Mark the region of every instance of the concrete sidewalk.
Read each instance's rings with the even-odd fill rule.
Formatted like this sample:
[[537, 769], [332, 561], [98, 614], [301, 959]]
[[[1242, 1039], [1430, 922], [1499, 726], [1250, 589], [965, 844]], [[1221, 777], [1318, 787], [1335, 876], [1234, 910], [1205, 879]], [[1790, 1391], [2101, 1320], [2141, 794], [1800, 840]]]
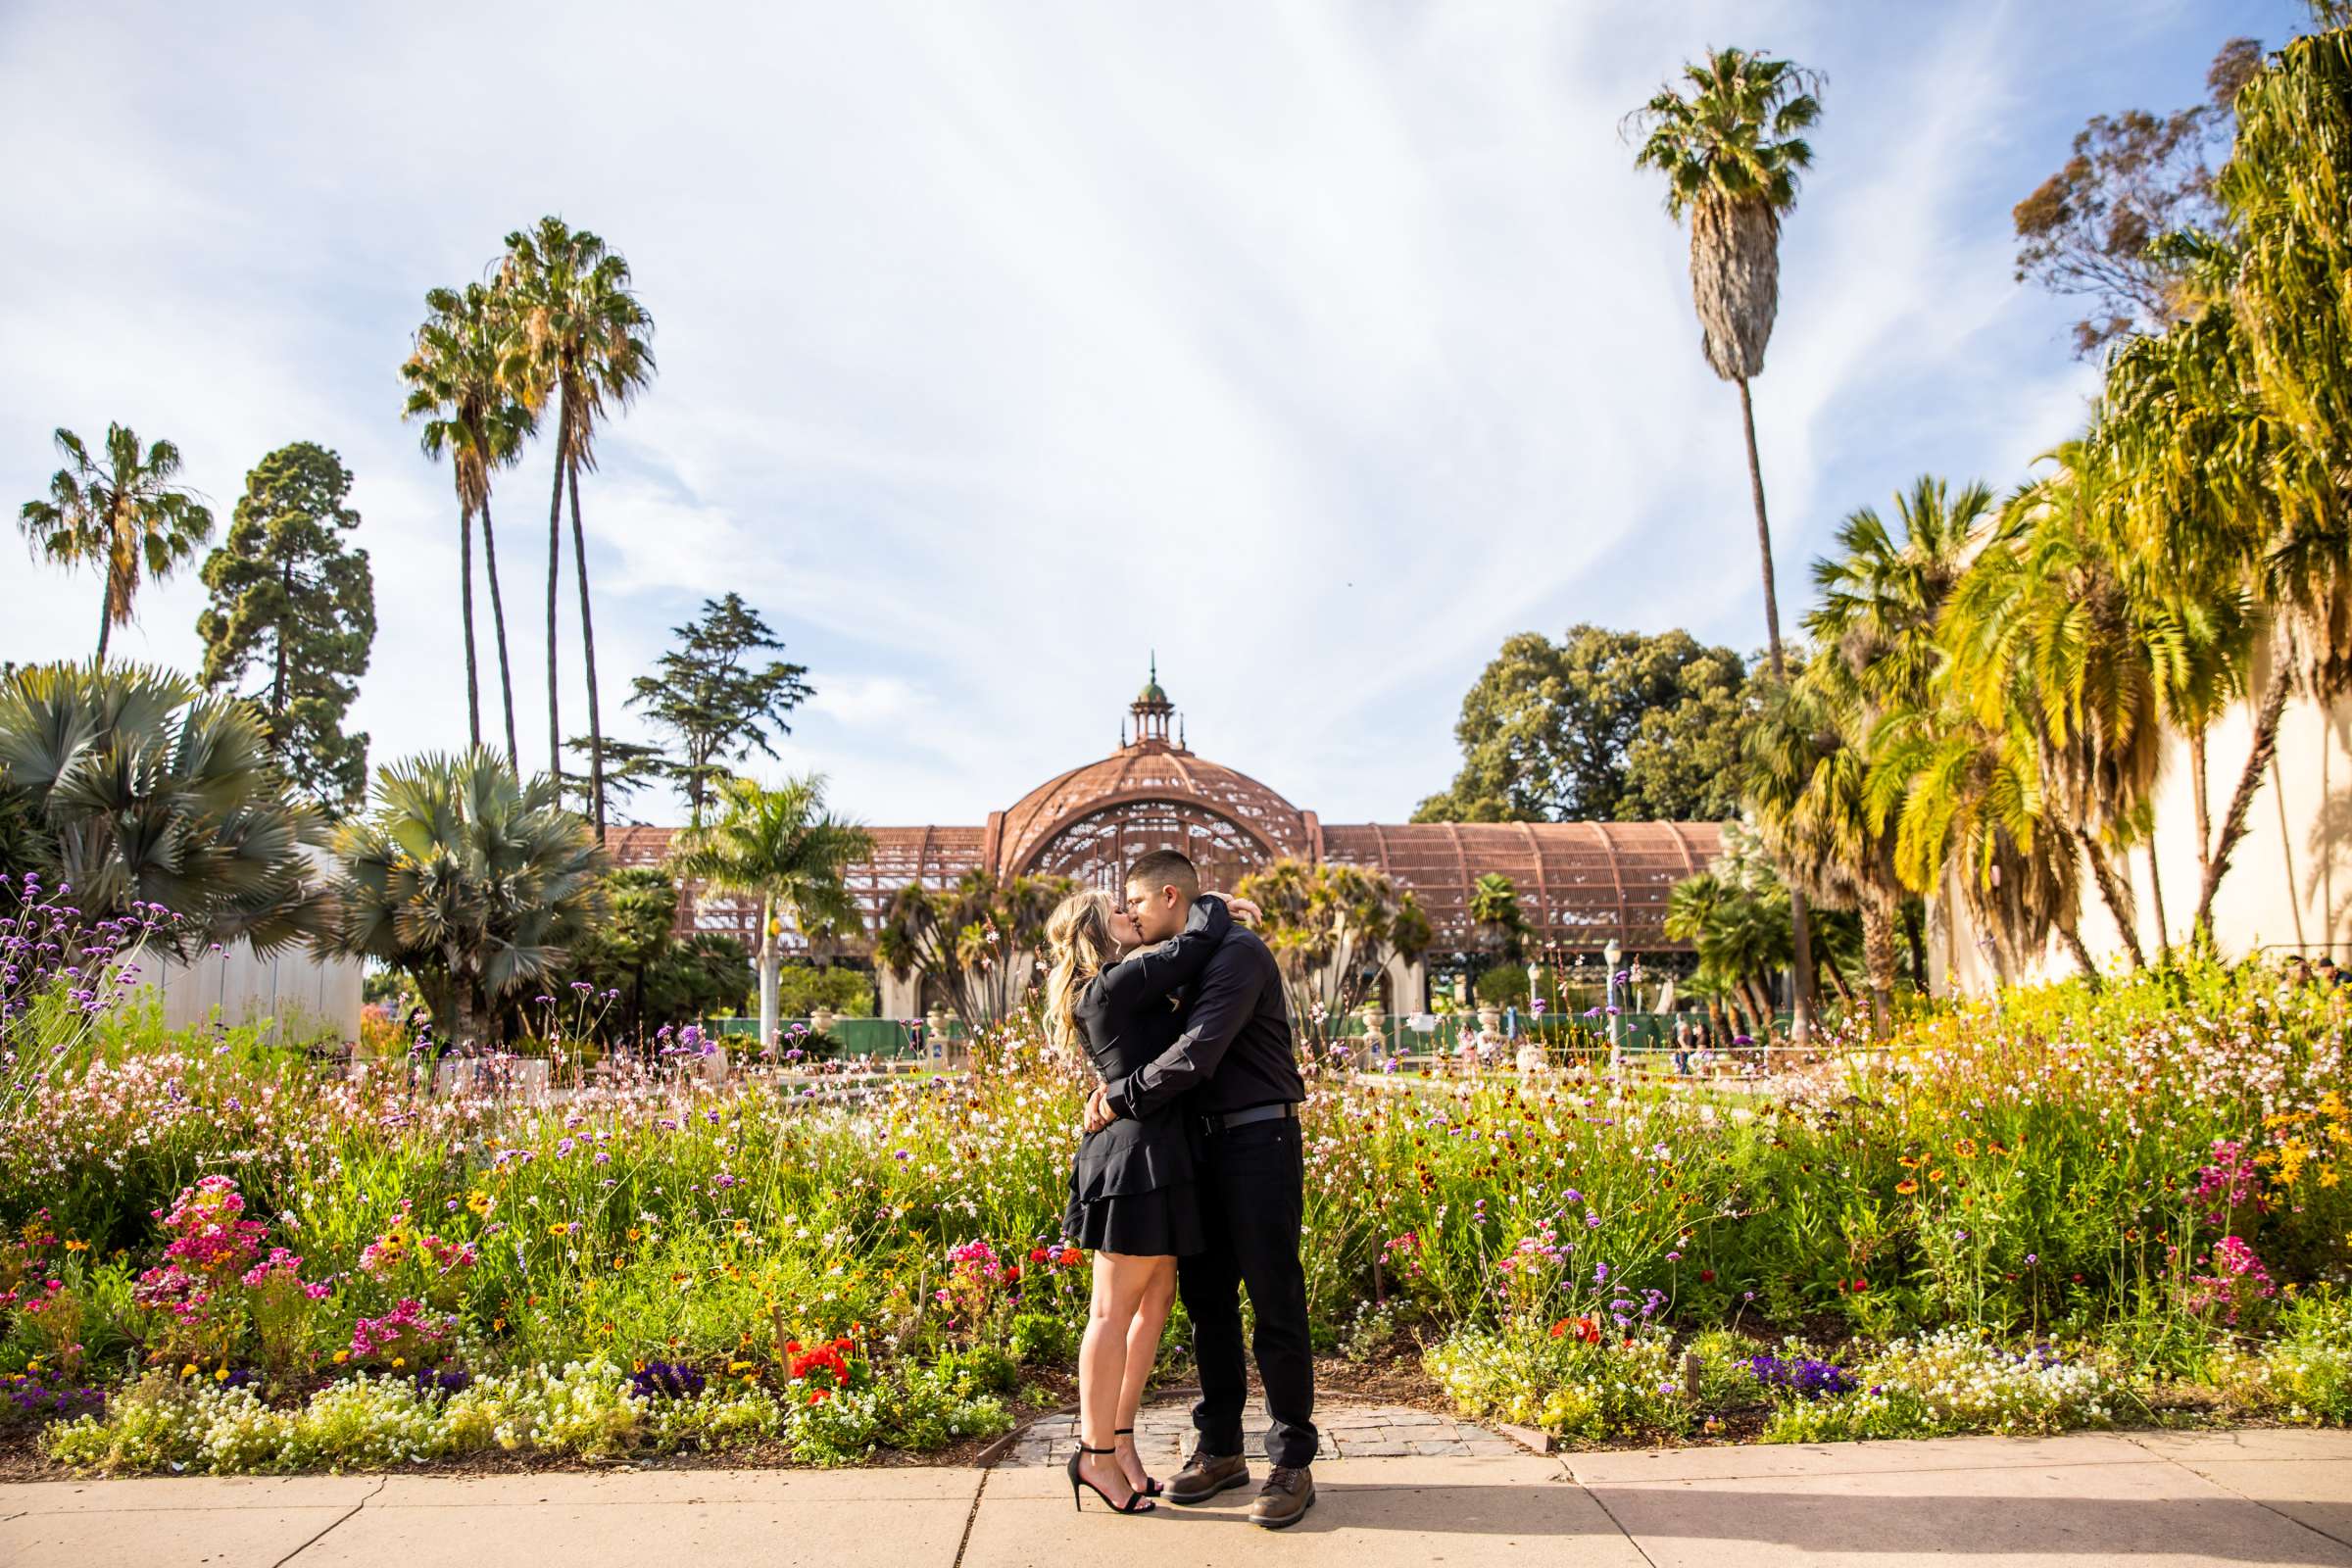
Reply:
[[1614, 1452], [1544, 1457], [1523, 1452], [1348, 1457], [1317, 1465], [1320, 1505], [1290, 1533], [1262, 1533], [1244, 1523], [1247, 1490], [1202, 1508], [1122, 1519], [1094, 1506], [1074, 1514], [1061, 1474], [1050, 1464], [1010, 1462], [992, 1470], [896, 1469], [837, 1472], [659, 1471], [457, 1479], [404, 1477], [62, 1482], [0, 1487], [0, 1563], [12, 1568], [177, 1568], [180, 1564], [494, 1568], [745, 1564], [968, 1568], [1139, 1560], [1158, 1564], [1282, 1563], [1382, 1568], [1389, 1564], [1524, 1562], [1616, 1568], [1847, 1562], [1888, 1568], [1931, 1558], [2082, 1567], [2132, 1557], [2167, 1564], [2352, 1565], [2352, 1433], [2250, 1432]]

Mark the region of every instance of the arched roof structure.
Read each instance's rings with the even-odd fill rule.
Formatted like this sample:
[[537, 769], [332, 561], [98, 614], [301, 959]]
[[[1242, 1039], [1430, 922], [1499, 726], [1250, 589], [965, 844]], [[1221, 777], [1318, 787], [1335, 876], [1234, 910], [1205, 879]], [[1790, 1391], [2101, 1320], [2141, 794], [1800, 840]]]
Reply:
[[[1613, 938], [1630, 954], [1680, 951], [1662, 928], [1672, 885], [1705, 868], [1720, 851], [1720, 827], [1712, 823], [1645, 822], [1324, 824], [1263, 782], [1189, 751], [1154, 665], [1151, 679], [1129, 710], [1132, 732], [1112, 755], [1055, 774], [981, 826], [873, 827], [874, 854], [851, 872], [850, 885], [872, 924], [897, 890], [913, 883], [943, 889], [976, 868], [1006, 876], [1053, 873], [1109, 887], [1122, 867], [1148, 849], [1176, 846], [1192, 856], [1211, 882], [1227, 882], [1279, 858], [1343, 862], [1379, 870], [1415, 895], [1436, 929], [1438, 952], [1467, 947], [1474, 941], [1467, 906], [1479, 877], [1495, 872], [1511, 880], [1535, 947], [1597, 953]], [[690, 896], [681, 900], [680, 929], [732, 932], [756, 946], [758, 909], [736, 900]], [[666, 852], [669, 828], [622, 828], [610, 841], [617, 864], [656, 864]]]

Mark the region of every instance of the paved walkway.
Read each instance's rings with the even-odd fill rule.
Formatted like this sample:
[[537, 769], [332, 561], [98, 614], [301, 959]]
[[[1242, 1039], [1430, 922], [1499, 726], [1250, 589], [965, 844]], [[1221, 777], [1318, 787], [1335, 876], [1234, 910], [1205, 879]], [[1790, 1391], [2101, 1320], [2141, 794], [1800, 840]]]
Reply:
[[828, 1472], [631, 1471], [458, 1480], [410, 1476], [67, 1482], [0, 1487], [0, 1563], [12, 1568], [173, 1568], [189, 1564], [485, 1568], [757, 1564], [763, 1568], [976, 1568], [1101, 1563], [1342, 1565], [1535, 1563], [1608, 1568], [1821, 1563], [1891, 1568], [1929, 1559], [2082, 1568], [2130, 1559], [2167, 1565], [2352, 1565], [2352, 1433], [2251, 1432], [1615, 1452], [1545, 1457], [1519, 1451], [1346, 1455], [1318, 1464], [1319, 1507], [1287, 1535], [1255, 1531], [1242, 1520], [1250, 1493], [1136, 1520], [1069, 1508], [1065, 1485], [1040, 1448], [987, 1471], [907, 1468]]

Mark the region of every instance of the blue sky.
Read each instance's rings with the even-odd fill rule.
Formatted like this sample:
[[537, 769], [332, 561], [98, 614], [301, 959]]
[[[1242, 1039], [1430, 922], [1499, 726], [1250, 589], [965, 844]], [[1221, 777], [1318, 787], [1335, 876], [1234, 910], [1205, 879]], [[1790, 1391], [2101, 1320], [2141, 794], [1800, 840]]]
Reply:
[[[1783, 312], [1756, 398], [1787, 614], [1838, 516], [1929, 470], [2006, 484], [2080, 422], [2092, 375], [2068, 353], [2069, 307], [2012, 282], [2009, 216], [2093, 112], [2189, 103], [2225, 36], [2283, 40], [2303, 13], [2287, 1], [2069, 0], [2068, 4], [1079, 4], [201, 6], [14, 1], [0, 17], [0, 122], [16, 220], [0, 257], [0, 490], [12, 505], [45, 491], [54, 425], [172, 437], [222, 519], [260, 455], [301, 438], [342, 453], [377, 575], [380, 634], [355, 715], [381, 760], [465, 739], [454, 500], [399, 416], [398, 370], [428, 286], [477, 277], [508, 230], [554, 211], [621, 248], [659, 323], [660, 381], [607, 435], [583, 494], [608, 724], [635, 734], [625, 691], [704, 597], [737, 589], [768, 615], [819, 688], [773, 771], [823, 769], [841, 805], [873, 823], [976, 822], [1051, 773], [1107, 752], [1152, 647], [1199, 752], [1255, 774], [1331, 821], [1398, 819], [1451, 776], [1459, 696], [1504, 635], [1586, 620], [1762, 644], [1736, 395], [1700, 362], [1681, 236], [1617, 134], [1619, 117], [1710, 41], [1787, 53], [1828, 75], [1815, 171], [1785, 235]], [[544, 762], [545, 450], [503, 478], [496, 500], [526, 761]], [[87, 655], [96, 583], [36, 568], [9, 545], [0, 660]], [[117, 651], [192, 668], [202, 590], [192, 575], [147, 594]], [[566, 730], [585, 716], [566, 579]]]

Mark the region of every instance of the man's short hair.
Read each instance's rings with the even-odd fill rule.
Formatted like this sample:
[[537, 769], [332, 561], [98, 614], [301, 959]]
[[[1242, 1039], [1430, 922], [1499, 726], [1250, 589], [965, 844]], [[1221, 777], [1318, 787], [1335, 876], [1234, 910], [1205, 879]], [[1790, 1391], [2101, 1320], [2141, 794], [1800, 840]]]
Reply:
[[1187, 856], [1173, 849], [1158, 849], [1140, 856], [1128, 868], [1125, 879], [1128, 884], [1142, 884], [1154, 891], [1163, 886], [1174, 886], [1189, 901], [1199, 896], [1200, 890], [1197, 867]]

